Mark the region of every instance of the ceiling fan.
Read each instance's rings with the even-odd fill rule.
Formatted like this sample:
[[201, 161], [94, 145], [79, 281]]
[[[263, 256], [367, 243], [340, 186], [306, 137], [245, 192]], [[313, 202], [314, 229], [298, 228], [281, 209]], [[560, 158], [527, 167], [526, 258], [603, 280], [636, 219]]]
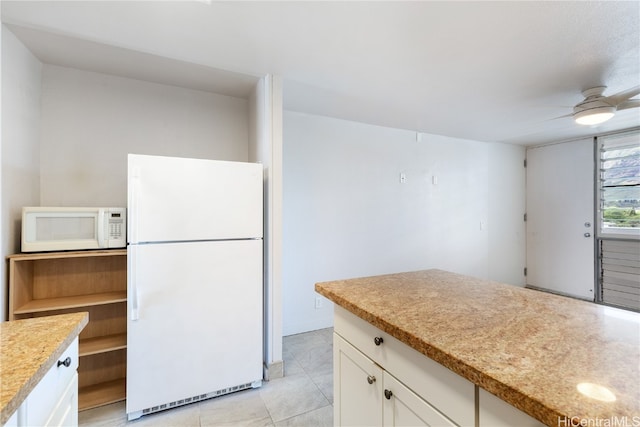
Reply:
[[606, 86], [599, 86], [582, 91], [585, 99], [573, 108], [573, 113], [568, 115], [573, 117], [576, 123], [583, 125], [594, 125], [602, 123], [612, 118], [616, 111], [640, 107], [640, 99], [630, 99], [640, 94], [640, 86], [636, 86], [630, 89], [608, 96], [603, 96]]

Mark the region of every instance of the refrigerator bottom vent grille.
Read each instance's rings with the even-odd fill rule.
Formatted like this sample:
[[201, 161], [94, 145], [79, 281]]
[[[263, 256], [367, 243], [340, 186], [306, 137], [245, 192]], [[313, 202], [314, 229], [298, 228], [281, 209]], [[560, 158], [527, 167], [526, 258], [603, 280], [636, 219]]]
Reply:
[[183, 399], [149, 408], [142, 410], [142, 415], [145, 415], [181, 406], [204, 400], [212, 398], [255, 387], [254, 383], [248, 383], [222, 389], [212, 392]]

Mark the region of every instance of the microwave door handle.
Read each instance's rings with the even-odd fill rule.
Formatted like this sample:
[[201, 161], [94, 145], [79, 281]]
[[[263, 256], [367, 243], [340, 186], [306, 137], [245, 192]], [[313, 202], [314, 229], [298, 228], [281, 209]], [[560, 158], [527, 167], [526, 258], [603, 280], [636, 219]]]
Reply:
[[104, 238], [105, 236], [105, 228], [108, 224], [105, 223], [105, 209], [100, 208], [98, 214], [98, 231], [97, 235], [98, 241], [98, 247], [100, 248], [104, 248], [105, 246]]

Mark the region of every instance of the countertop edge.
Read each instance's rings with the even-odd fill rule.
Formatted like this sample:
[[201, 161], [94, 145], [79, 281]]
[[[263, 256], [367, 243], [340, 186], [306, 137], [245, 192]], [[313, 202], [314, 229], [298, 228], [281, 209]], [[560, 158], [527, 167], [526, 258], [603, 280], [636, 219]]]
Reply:
[[88, 312], [83, 312], [84, 316], [77, 322], [75, 326], [60, 343], [57, 347], [20, 389], [7, 403], [1, 410], [0, 415], [0, 424], [6, 423], [36, 386], [53, 365], [88, 323], [89, 316]]
[[487, 391], [539, 421], [548, 425], [556, 425], [558, 419], [568, 416], [550, 408], [518, 390], [513, 388], [472, 367], [429, 343], [423, 341], [424, 347], [417, 348], [409, 338], [409, 333], [366, 311], [350, 301], [322, 288], [322, 283], [316, 283], [314, 287], [316, 292], [322, 295], [341, 307], [392, 336], [413, 349]]

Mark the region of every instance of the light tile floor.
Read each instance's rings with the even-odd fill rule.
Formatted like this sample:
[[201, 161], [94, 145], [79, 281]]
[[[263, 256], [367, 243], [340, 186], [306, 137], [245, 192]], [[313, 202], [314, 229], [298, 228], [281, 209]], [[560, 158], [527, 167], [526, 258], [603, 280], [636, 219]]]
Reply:
[[131, 422], [127, 421], [124, 401], [79, 413], [79, 426], [82, 426], [188, 426], [333, 426], [333, 395], [332, 328], [283, 337], [284, 377], [263, 383], [262, 387], [191, 404], [178, 408], [145, 416]]

